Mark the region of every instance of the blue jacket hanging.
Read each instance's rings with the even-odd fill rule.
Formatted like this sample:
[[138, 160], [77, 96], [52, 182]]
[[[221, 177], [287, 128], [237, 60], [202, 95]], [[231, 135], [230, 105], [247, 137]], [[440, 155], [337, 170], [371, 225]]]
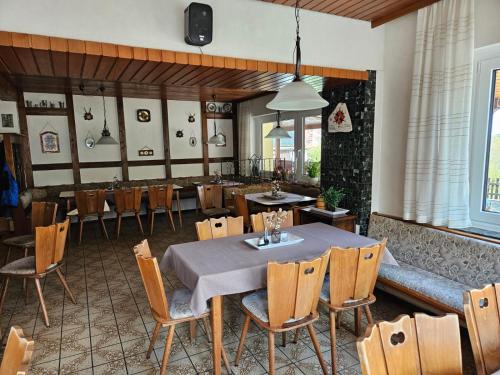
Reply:
[[5, 162], [4, 162], [1, 179], [2, 180], [1, 204], [2, 206], [6, 206], [17, 207], [19, 199], [19, 189], [17, 183], [14, 178], [9, 168]]

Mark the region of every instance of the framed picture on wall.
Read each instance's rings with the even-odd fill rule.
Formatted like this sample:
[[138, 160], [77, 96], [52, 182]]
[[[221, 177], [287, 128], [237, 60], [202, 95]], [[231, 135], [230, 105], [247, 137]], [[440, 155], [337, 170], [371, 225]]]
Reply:
[[223, 140], [224, 140], [222, 144], [217, 144], [214, 146], [219, 147], [226, 147], [227, 143], [226, 142], [226, 135], [222, 134], [221, 134], [223, 138]]
[[1, 123], [3, 128], [12, 128], [14, 127], [13, 114], [1, 114]]
[[44, 153], [59, 153], [60, 151], [58, 133], [51, 131], [46, 131], [41, 133], [40, 134], [40, 139], [42, 151]]

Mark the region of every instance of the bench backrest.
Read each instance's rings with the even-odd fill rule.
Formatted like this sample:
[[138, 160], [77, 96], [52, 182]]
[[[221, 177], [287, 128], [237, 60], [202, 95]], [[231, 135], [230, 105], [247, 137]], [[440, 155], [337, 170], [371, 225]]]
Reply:
[[375, 214], [371, 214], [369, 223], [368, 236], [378, 240], [388, 238], [387, 247], [398, 262], [402, 262], [476, 288], [481, 287], [485, 284], [491, 284], [500, 280], [500, 245], [439, 230]]

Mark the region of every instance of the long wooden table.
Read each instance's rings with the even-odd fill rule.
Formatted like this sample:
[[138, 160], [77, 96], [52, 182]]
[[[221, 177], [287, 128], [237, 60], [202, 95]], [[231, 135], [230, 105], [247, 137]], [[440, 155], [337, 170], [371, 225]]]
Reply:
[[[319, 256], [332, 246], [349, 247], [361, 247], [373, 245], [378, 241], [333, 227], [320, 222], [287, 228], [287, 231], [304, 239], [301, 243], [265, 250], [258, 250], [244, 243], [244, 239], [257, 237], [261, 234], [252, 233], [206, 241], [201, 241], [171, 245], [166, 251], [160, 263], [160, 269], [164, 272], [168, 270], [173, 270], [182, 283], [193, 292], [190, 307], [196, 317], [206, 310], [207, 302], [211, 300], [211, 314], [212, 326], [214, 374], [221, 374], [221, 355], [223, 327], [222, 316], [223, 295], [227, 295], [247, 292], [262, 288], [266, 286], [267, 265], [269, 261], [276, 261], [281, 262], [311, 259]], [[397, 264], [391, 254], [386, 250], [382, 262], [390, 264]]]
[[[182, 212], [180, 196], [180, 191], [184, 188], [179, 185], [173, 184], [173, 189], [175, 193], [178, 213], [179, 217], [179, 223], [182, 228]], [[75, 197], [75, 190], [69, 191], [61, 191], [59, 194], [59, 198], [66, 200], [66, 204], [67, 212], [71, 212], [71, 202]], [[143, 194], [147, 193], [149, 186], [140, 186]], [[107, 195], [111, 196], [114, 194], [114, 190], [105, 189]]]

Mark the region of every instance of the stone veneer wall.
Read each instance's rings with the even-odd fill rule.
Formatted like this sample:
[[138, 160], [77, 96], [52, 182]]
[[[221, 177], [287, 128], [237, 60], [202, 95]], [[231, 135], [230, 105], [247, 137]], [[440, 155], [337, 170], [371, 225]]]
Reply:
[[[372, 70], [369, 74], [369, 80], [351, 83], [324, 90], [323, 97], [329, 102], [329, 106], [323, 109], [322, 130], [322, 147], [321, 188], [332, 186], [343, 189], [346, 195], [339, 207], [348, 209], [358, 217], [357, 222], [360, 226], [360, 233], [366, 235], [371, 208], [374, 118], [376, 73]], [[328, 117], [339, 102], [346, 102], [353, 125], [352, 133], [328, 133]]]

